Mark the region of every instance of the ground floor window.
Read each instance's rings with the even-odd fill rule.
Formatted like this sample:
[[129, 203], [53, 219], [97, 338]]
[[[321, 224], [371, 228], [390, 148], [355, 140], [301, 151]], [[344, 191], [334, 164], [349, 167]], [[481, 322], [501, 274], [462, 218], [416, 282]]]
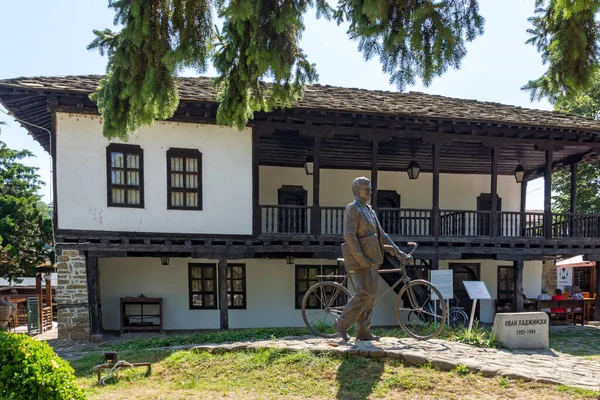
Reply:
[[246, 309], [246, 268], [244, 264], [227, 264], [227, 290], [228, 308], [233, 309]]
[[[189, 297], [190, 309], [217, 309], [219, 305], [218, 300], [218, 288], [217, 265], [209, 263], [189, 263]], [[228, 308], [235, 309], [246, 309], [246, 268], [245, 264], [228, 264], [226, 270], [226, 280]]]
[[189, 271], [189, 305], [190, 309], [217, 309], [217, 291], [216, 264], [190, 263], [188, 265]]
[[513, 300], [515, 297], [515, 283], [514, 266], [498, 266], [497, 286], [497, 299], [508, 299]]
[[[310, 287], [316, 283], [319, 282], [318, 275], [338, 275], [342, 273], [337, 265], [296, 265], [295, 274], [295, 305], [296, 309], [300, 309], [302, 306], [302, 301], [304, 296]], [[309, 298], [308, 304], [307, 308], [314, 308], [318, 307], [320, 303], [315, 294]], [[344, 301], [343, 296], [339, 296], [339, 301]], [[338, 279], [330, 279], [332, 280], [341, 281]]]

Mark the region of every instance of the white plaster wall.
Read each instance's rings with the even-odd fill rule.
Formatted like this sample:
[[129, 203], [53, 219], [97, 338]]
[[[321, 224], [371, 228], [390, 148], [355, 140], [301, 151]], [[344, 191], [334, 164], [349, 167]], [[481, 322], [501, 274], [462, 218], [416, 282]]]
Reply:
[[[169, 266], [162, 266], [159, 259], [147, 258], [109, 258], [99, 259], [100, 291], [104, 330], [120, 330], [120, 298], [143, 294], [148, 297], [163, 297], [163, 326], [165, 330], [180, 329], [219, 329], [220, 310], [189, 310], [188, 263], [193, 262], [201, 263], [206, 262], [217, 264], [216, 260], [186, 259], [171, 258]], [[233, 309], [229, 311], [229, 328], [280, 327], [305, 326], [299, 309], [295, 309], [295, 265], [286, 265], [284, 260], [251, 259], [234, 261], [246, 264], [247, 283], [247, 308], [243, 310]], [[389, 294], [377, 307], [373, 316], [373, 325], [396, 325], [395, 308], [395, 295]], [[323, 265], [334, 264], [331, 260], [296, 259], [297, 265]], [[389, 286], [380, 278], [379, 287], [380, 295]]]
[[[119, 140], [108, 140], [102, 136], [102, 121], [100, 117], [94, 116], [57, 113], [57, 168], [58, 229], [69, 229], [151, 232], [234, 234], [252, 234], [252, 180], [251, 129], [240, 131], [220, 126], [166, 122], [157, 122], [154, 126], [141, 128], [135, 135], [131, 136], [128, 143], [142, 146], [144, 161], [144, 199], [145, 205], [144, 209], [131, 208], [107, 207], [106, 147], [111, 143], [119, 143]], [[167, 196], [166, 151], [171, 147], [197, 149], [202, 153], [203, 211], [167, 210]]]
[[[117, 331], [120, 327], [119, 297], [138, 296], [142, 293], [148, 297], [163, 297], [164, 329], [219, 329], [220, 310], [189, 310], [188, 262], [204, 263], [218, 263], [213, 260], [171, 258], [169, 266], [162, 266], [159, 259], [149, 258], [109, 258], [99, 259], [100, 293], [104, 329]], [[243, 310], [229, 310], [229, 328], [287, 327], [304, 326], [300, 310], [295, 309], [295, 298], [294, 265], [288, 265], [282, 260], [251, 259], [234, 261], [246, 264], [247, 284], [247, 308]], [[395, 308], [396, 295], [391, 291], [375, 308], [372, 321], [374, 326], [396, 326]], [[541, 262], [534, 261], [524, 263], [524, 290], [528, 297], [537, 297], [541, 283]], [[486, 284], [492, 298], [496, 298], [497, 282], [497, 265], [513, 265], [507, 262], [490, 260], [469, 260], [468, 263], [481, 263], [481, 278]], [[493, 322], [493, 300], [482, 300], [480, 318], [484, 322]], [[295, 259], [297, 265], [324, 265], [333, 264], [331, 260]], [[390, 287], [380, 278], [378, 289], [378, 298]], [[449, 263], [460, 263], [466, 261], [458, 260], [444, 260], [440, 262], [440, 269], [447, 269]]]
[[[490, 193], [490, 176], [476, 174], [460, 175], [440, 174], [440, 208], [448, 210], [477, 210], [477, 197], [483, 193]], [[401, 208], [432, 208], [432, 173], [420, 173], [418, 180], [409, 180], [405, 171], [378, 171], [378, 190], [394, 190], [401, 195]], [[278, 200], [278, 189], [285, 185], [293, 185], [302, 186], [307, 192], [307, 199], [308, 205], [312, 205], [312, 176], [306, 175], [303, 168], [292, 168], [261, 166], [259, 177], [260, 205], [276, 205]], [[352, 181], [357, 177], [362, 176], [370, 177], [370, 171], [358, 170], [338, 170], [322, 169], [320, 183], [321, 190], [320, 197], [321, 206], [344, 206], [354, 199], [351, 188]], [[498, 194], [502, 201], [502, 211], [520, 211], [520, 185], [516, 184], [513, 176], [498, 176]]]

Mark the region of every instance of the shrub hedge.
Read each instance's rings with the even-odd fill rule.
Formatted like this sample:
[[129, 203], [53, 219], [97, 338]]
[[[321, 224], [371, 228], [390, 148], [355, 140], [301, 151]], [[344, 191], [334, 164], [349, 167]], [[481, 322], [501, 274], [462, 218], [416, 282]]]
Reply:
[[36, 400], [40, 399], [49, 400], [74, 400], [85, 399], [85, 395], [80, 388], [76, 385], [74, 371], [68, 363], [56, 355], [51, 347], [45, 342], [33, 339], [23, 334], [15, 334], [8, 332], [0, 331], [0, 399], [13, 400]]

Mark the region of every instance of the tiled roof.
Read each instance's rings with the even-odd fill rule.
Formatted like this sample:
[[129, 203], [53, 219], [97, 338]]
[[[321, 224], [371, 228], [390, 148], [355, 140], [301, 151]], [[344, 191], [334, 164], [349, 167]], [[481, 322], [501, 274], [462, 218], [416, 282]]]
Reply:
[[[375, 114], [396, 115], [406, 117], [489, 122], [513, 125], [547, 126], [561, 128], [600, 131], [600, 121], [564, 113], [523, 108], [495, 103], [446, 97], [415, 92], [405, 93], [337, 87], [317, 84], [307, 87], [303, 97], [293, 108]], [[102, 75], [88, 75], [86, 76], [38, 77], [0, 80], [0, 87], [8, 87], [47, 92], [70, 92], [89, 93], [94, 92]], [[216, 92], [212, 85], [213, 79], [205, 77], [178, 78], [178, 87], [181, 100], [216, 102]]]

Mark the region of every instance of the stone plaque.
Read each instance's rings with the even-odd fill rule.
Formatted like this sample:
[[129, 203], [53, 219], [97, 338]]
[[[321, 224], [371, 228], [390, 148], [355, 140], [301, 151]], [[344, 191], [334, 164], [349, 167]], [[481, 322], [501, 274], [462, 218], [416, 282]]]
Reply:
[[501, 345], [510, 349], [547, 349], [549, 346], [549, 320], [548, 315], [544, 312], [524, 312], [522, 313], [498, 313], [495, 315], [492, 333]]

